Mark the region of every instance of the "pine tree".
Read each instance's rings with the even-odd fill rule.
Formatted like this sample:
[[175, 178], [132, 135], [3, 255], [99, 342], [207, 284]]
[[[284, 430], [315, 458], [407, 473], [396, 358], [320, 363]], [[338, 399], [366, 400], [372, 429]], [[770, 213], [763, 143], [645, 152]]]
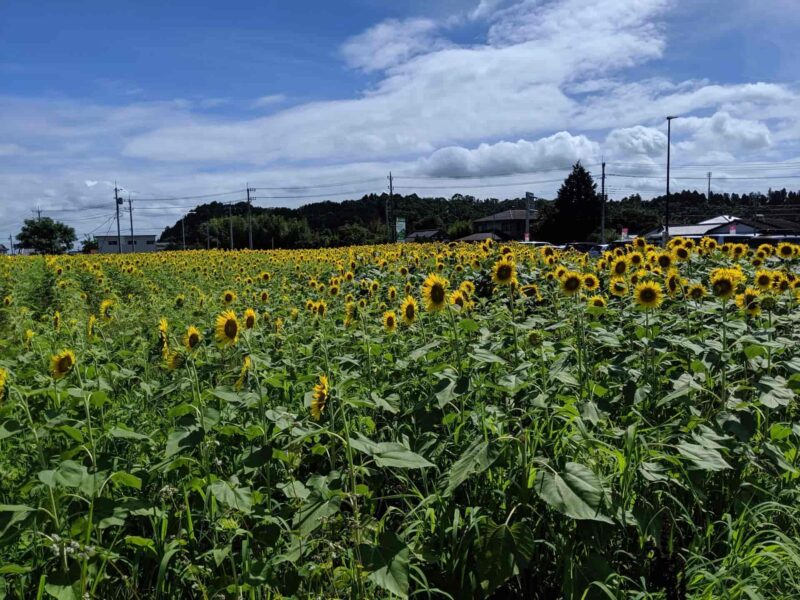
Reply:
[[548, 232], [550, 238], [560, 242], [577, 241], [584, 241], [588, 239], [591, 233], [599, 228], [601, 215], [601, 200], [596, 190], [596, 185], [590, 173], [583, 167], [579, 161], [573, 167], [572, 171], [567, 177], [559, 190], [555, 203], [556, 212], [550, 226], [553, 230]]

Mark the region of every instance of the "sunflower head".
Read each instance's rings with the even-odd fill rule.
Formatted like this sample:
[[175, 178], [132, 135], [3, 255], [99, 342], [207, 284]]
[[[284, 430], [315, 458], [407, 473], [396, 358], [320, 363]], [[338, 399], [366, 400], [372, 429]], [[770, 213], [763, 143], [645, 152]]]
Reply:
[[450, 305], [454, 306], [458, 306], [459, 310], [465, 310], [467, 307], [467, 300], [464, 295], [460, 290], [454, 290], [449, 296], [449, 301]]
[[437, 274], [434, 273], [429, 275], [425, 280], [422, 287], [422, 295], [425, 302], [426, 308], [429, 312], [435, 312], [440, 311], [445, 307], [447, 298], [447, 281]]
[[748, 287], [741, 293], [736, 296], [736, 305], [749, 316], [757, 316], [761, 311], [759, 299], [761, 292], [758, 288]]
[[621, 256], [616, 258], [611, 262], [610, 269], [614, 276], [623, 276], [627, 272], [628, 266], [628, 260], [624, 257]]
[[395, 311], [387, 311], [383, 313], [382, 321], [384, 329], [389, 333], [391, 333], [395, 331], [397, 327], [397, 317]]
[[701, 301], [705, 297], [706, 293], [706, 289], [701, 283], [695, 283], [690, 285], [686, 288], [685, 295], [692, 300], [696, 302]]
[[50, 357], [50, 371], [54, 379], [61, 379], [71, 371], [77, 361], [74, 353], [72, 350], [64, 350]]
[[4, 368], [0, 368], [0, 399], [2, 399], [4, 394], [5, 389], [8, 379], [8, 371]]
[[314, 387], [312, 392], [311, 407], [311, 415], [314, 420], [319, 420], [327, 404], [329, 396], [329, 385], [327, 375], [320, 375], [317, 383]]
[[710, 278], [712, 291], [715, 297], [725, 300], [729, 299], [735, 295], [737, 286], [743, 278], [741, 271], [729, 268], [718, 268], [711, 272]]
[[782, 242], [777, 245], [776, 254], [783, 259], [789, 259], [793, 257], [795, 253], [795, 250], [792, 244], [786, 242]]
[[636, 285], [634, 292], [634, 301], [639, 308], [646, 309], [658, 308], [663, 300], [663, 295], [661, 286], [657, 282], [649, 281], [643, 281]]
[[573, 271], [565, 271], [560, 278], [560, 284], [563, 293], [570, 296], [575, 295], [580, 289], [583, 283], [583, 278], [580, 273]]
[[228, 310], [217, 316], [215, 324], [215, 339], [220, 346], [232, 346], [237, 343], [240, 331], [239, 323], [236, 314], [232, 311]]
[[401, 313], [401, 318], [406, 325], [410, 325], [413, 324], [417, 317], [418, 308], [417, 301], [411, 296], [407, 296], [401, 305], [400, 311]]
[[582, 284], [584, 288], [588, 291], [593, 291], [599, 288], [599, 279], [595, 275], [591, 273], [583, 274], [583, 279]]
[[602, 309], [606, 307], [607, 303], [605, 298], [601, 295], [595, 295], [590, 297], [587, 301], [587, 305], [592, 308], [598, 309]]
[[767, 290], [772, 287], [773, 279], [773, 275], [771, 271], [767, 270], [758, 270], [755, 275], [755, 285], [762, 290]]
[[105, 321], [110, 321], [113, 316], [113, 304], [114, 306], [113, 300], [107, 299], [101, 302], [99, 311], [101, 318]]
[[255, 311], [251, 308], [246, 308], [244, 315], [244, 324], [246, 329], [252, 329], [255, 327], [257, 316]]
[[202, 338], [200, 331], [194, 326], [189, 326], [184, 336], [183, 343], [185, 348], [190, 351], [196, 348], [199, 344]]
[[615, 277], [611, 279], [609, 286], [610, 291], [614, 296], [621, 297], [628, 293], [628, 286], [625, 280], [621, 277]]
[[237, 296], [235, 292], [231, 290], [225, 290], [222, 295], [222, 300], [225, 305], [229, 305], [236, 301]]

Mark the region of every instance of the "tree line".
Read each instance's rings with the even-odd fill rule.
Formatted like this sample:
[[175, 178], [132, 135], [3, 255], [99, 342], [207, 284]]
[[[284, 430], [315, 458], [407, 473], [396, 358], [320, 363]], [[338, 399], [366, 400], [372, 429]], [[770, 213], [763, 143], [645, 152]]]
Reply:
[[[200, 205], [162, 232], [159, 240], [171, 249], [183, 248], [184, 233], [187, 248], [247, 248], [249, 244], [249, 221], [252, 221], [253, 247], [257, 249], [327, 247], [385, 243], [391, 238], [387, 220], [387, 206], [391, 223], [397, 218], [405, 218], [407, 232], [436, 229], [449, 239], [457, 239], [472, 233], [474, 220], [507, 210], [525, 208], [525, 198], [500, 200], [495, 198], [480, 199], [470, 195], [457, 194], [449, 198], [403, 195], [368, 194], [356, 200], [314, 202], [297, 208], [279, 207], [273, 208], [251, 207], [245, 202], [229, 204], [213, 202]], [[554, 200], [536, 198], [532, 204], [531, 234], [533, 239], [557, 243], [600, 240], [602, 199], [597, 182], [578, 161], [564, 181]], [[722, 214], [757, 219], [762, 212], [785, 206], [781, 214], [797, 214], [800, 221], [800, 191], [781, 190], [749, 193], [712, 193], [710, 197], [695, 190], [683, 190], [670, 194], [671, 225], [688, 224]], [[616, 239], [624, 227], [632, 234], [643, 234], [662, 225], [666, 198], [664, 194], [645, 201], [638, 193], [605, 203], [605, 240]], [[71, 247], [76, 238], [71, 227], [48, 218], [27, 219], [18, 237], [18, 248], [28, 248], [41, 253], [62, 253]], [[83, 251], [97, 248], [92, 239], [83, 240]]]

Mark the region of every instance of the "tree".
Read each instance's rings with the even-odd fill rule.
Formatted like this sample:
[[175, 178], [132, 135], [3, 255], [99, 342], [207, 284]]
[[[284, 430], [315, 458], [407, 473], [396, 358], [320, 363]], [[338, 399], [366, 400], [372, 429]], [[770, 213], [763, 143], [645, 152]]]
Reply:
[[73, 242], [77, 240], [74, 228], [47, 217], [32, 219], [26, 219], [20, 233], [16, 236], [20, 248], [31, 249], [37, 253], [46, 254], [61, 254], [71, 248]]
[[99, 245], [96, 239], [93, 237], [86, 236], [81, 242], [81, 253], [88, 254], [99, 250]]
[[558, 242], [579, 241], [586, 240], [590, 235], [600, 225], [601, 209], [601, 201], [596, 190], [596, 184], [591, 175], [581, 164], [577, 162], [559, 190], [554, 206], [555, 211], [543, 228], [545, 234], [550, 240]]

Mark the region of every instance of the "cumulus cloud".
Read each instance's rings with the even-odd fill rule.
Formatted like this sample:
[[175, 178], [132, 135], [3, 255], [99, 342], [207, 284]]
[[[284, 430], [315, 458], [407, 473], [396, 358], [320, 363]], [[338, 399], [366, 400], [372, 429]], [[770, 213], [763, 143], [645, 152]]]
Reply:
[[558, 169], [566, 169], [579, 160], [592, 161], [598, 156], [599, 145], [582, 135], [575, 136], [563, 131], [535, 141], [520, 140], [516, 142], [503, 141], [493, 144], [480, 144], [477, 148], [471, 149], [455, 146], [440, 149], [419, 162], [419, 172], [435, 177], [478, 177], [517, 174]]
[[657, 129], [641, 126], [636, 127], [615, 129], [610, 132], [606, 138], [605, 147], [613, 156], [638, 155], [644, 155], [650, 157], [662, 155], [666, 150], [667, 142], [667, 136]]
[[700, 149], [711, 149], [730, 150], [747, 152], [764, 149], [772, 144], [770, 129], [763, 123], [758, 121], [736, 118], [723, 110], [707, 118], [697, 117], [689, 117], [679, 122], [681, 128], [695, 131], [688, 144]]
[[384, 21], [349, 39], [341, 49], [342, 55], [350, 66], [369, 72], [386, 69], [407, 61], [414, 56], [447, 46], [449, 44], [437, 35], [439, 24], [431, 19], [413, 18], [404, 20], [392, 19]]
[[261, 108], [281, 103], [286, 100], [286, 96], [283, 94], [273, 94], [269, 95], [262, 96], [254, 100], [251, 104], [251, 108]]

